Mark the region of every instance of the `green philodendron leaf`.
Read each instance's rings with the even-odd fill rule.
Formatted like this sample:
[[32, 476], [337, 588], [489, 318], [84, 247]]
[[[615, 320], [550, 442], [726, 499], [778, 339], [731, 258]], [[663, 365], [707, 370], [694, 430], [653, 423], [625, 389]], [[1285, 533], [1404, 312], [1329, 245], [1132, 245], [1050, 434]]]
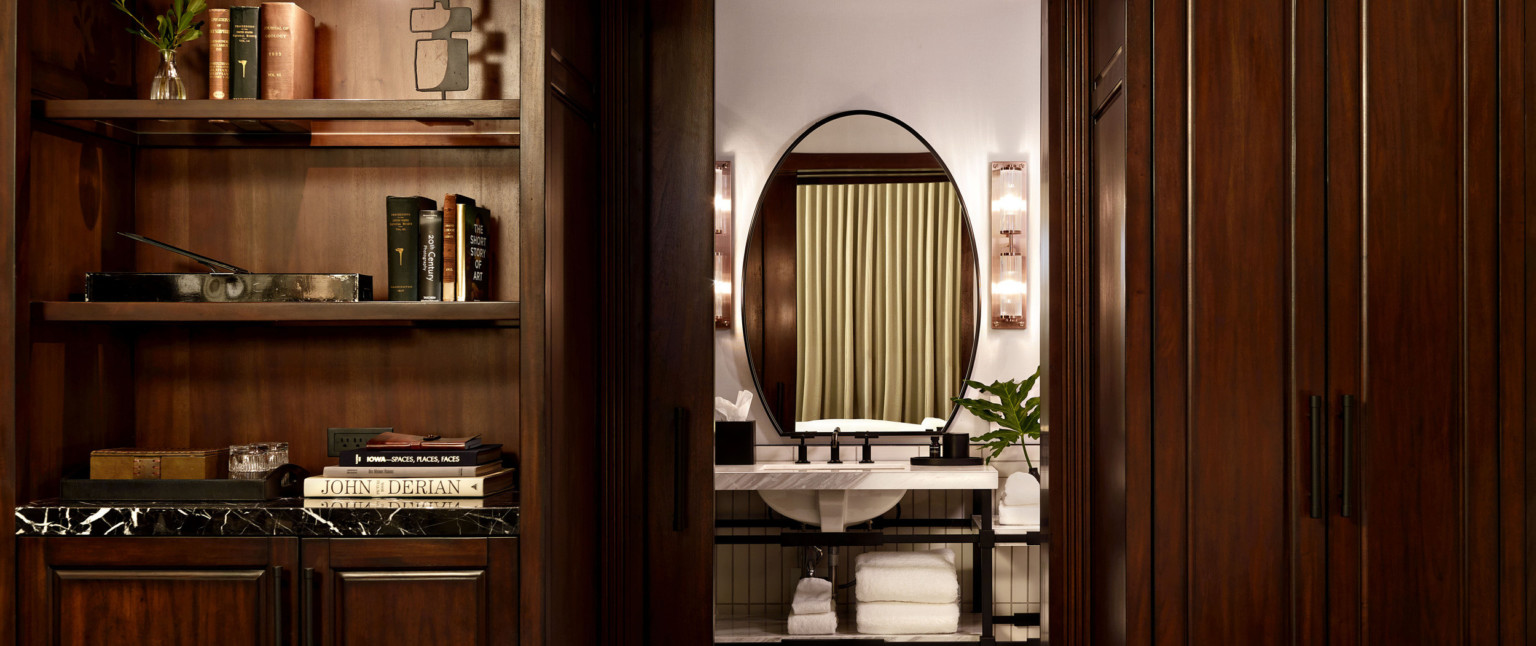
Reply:
[[[1039, 439], [1041, 435], [1040, 424], [1041, 414], [1039, 397], [1029, 397], [1040, 377], [1039, 369], [1024, 380], [995, 381], [991, 385], [968, 379], [963, 383], [992, 399], [955, 397], [950, 399], [979, 419], [1000, 427], [976, 438], [990, 453], [989, 462], [999, 456], [1010, 446], [1023, 443], [1027, 439]], [[1032, 458], [1024, 451], [1026, 463], [1033, 469]]]

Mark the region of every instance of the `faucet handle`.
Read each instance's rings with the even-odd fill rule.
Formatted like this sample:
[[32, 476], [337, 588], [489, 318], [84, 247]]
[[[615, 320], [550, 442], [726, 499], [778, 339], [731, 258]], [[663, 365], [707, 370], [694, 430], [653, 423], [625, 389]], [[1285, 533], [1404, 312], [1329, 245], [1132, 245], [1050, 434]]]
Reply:
[[840, 427], [835, 427], [832, 433], [832, 438], [830, 446], [831, 452], [831, 457], [827, 464], [841, 464], [840, 453]]

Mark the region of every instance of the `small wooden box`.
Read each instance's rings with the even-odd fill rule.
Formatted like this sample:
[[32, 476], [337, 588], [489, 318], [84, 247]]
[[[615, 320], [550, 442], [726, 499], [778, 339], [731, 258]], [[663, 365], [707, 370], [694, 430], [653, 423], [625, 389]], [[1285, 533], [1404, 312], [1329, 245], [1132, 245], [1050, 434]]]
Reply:
[[228, 449], [170, 449], [117, 448], [92, 451], [90, 463], [90, 479], [219, 479], [228, 477]]

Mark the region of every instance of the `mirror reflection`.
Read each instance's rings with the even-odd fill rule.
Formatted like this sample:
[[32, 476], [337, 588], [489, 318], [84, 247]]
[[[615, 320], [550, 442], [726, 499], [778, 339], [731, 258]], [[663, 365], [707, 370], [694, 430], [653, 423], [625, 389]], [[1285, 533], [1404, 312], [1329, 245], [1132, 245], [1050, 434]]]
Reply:
[[974, 240], [957, 187], [936, 154], [906, 126], [888, 116], [869, 112], [833, 116], [812, 128], [786, 152], [764, 188], [748, 238], [743, 270], [743, 323], [750, 361], [764, 404], [780, 432], [918, 432], [944, 426], [955, 410], [950, 398], [959, 395], [971, 365], [976, 336], [976, 258]]

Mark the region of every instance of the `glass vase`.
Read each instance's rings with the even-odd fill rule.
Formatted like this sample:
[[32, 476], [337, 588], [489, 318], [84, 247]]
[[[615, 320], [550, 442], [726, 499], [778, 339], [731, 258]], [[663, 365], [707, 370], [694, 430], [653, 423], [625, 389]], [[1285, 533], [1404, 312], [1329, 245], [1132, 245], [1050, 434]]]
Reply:
[[160, 50], [161, 60], [151, 86], [151, 100], [186, 100], [186, 90], [176, 65], [176, 51], [170, 49]]

